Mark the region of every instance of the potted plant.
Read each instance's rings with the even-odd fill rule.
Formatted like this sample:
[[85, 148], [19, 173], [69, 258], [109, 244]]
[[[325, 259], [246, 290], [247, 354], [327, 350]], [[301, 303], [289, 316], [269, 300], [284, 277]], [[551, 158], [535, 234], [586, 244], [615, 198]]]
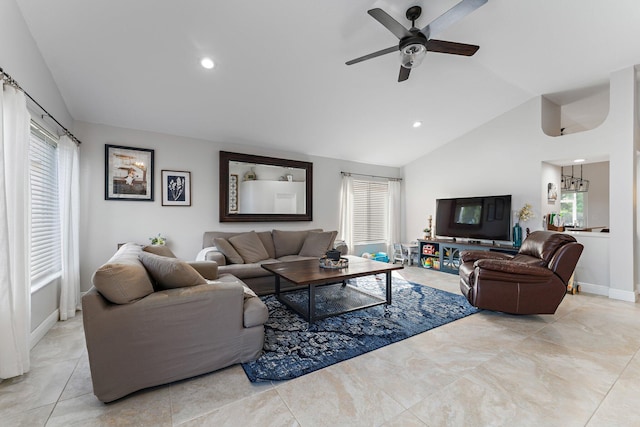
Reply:
[[154, 237], [150, 237], [149, 240], [151, 241], [151, 245], [155, 245], [162, 246], [166, 244], [166, 238], [160, 235], [162, 234], [158, 233], [157, 236]]

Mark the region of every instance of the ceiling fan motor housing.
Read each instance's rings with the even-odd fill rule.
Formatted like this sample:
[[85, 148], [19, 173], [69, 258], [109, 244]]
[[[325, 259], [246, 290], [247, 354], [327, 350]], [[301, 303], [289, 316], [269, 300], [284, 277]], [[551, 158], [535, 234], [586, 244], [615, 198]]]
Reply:
[[411, 36], [405, 38], [400, 41], [399, 47], [402, 67], [410, 69], [419, 66], [422, 62], [427, 52], [426, 46], [428, 39], [421, 33], [417, 31]]

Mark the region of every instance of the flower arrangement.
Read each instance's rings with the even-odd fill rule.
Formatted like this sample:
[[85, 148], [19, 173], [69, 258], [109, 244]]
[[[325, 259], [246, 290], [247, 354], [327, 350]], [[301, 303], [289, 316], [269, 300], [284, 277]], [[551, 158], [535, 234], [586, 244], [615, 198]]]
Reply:
[[535, 214], [534, 214], [532, 205], [528, 203], [527, 203], [518, 211], [517, 216], [519, 221], [521, 221], [525, 222], [530, 220], [531, 219], [535, 218]]
[[150, 237], [149, 240], [150, 240], [152, 245], [165, 245], [167, 240], [165, 237], [161, 236], [161, 233], [158, 233], [157, 236], [153, 237]]

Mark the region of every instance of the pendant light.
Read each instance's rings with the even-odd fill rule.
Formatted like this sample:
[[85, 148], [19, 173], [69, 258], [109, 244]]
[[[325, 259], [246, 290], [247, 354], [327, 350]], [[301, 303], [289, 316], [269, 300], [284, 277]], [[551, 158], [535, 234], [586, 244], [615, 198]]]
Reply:
[[581, 165], [580, 175], [580, 179], [577, 183], [576, 192], [588, 192], [589, 186], [589, 180], [587, 180], [583, 179], [583, 166]]

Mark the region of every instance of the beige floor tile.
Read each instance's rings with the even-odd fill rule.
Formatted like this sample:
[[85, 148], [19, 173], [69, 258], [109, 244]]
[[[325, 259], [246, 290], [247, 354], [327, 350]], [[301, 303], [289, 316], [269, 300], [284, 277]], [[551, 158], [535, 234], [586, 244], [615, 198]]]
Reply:
[[277, 391], [298, 421], [303, 427], [320, 426], [376, 426], [393, 419], [403, 412], [404, 408], [383, 390], [376, 387], [369, 381], [363, 380], [362, 376], [355, 375], [346, 363], [340, 363], [276, 386]]
[[222, 427], [234, 427], [238, 426], [249, 427], [267, 427], [271, 426], [276, 427], [294, 427], [299, 425], [274, 388], [234, 402], [203, 416], [179, 425], [181, 427], [207, 427], [211, 426]]
[[371, 387], [381, 390], [400, 404], [406, 409], [455, 380], [457, 375], [441, 367], [422, 353], [408, 346], [397, 343], [346, 361], [344, 368], [348, 370], [351, 377], [356, 378], [363, 383], [369, 383]]
[[235, 365], [209, 374], [170, 384], [171, 394], [171, 405], [174, 423], [179, 424], [202, 416], [231, 403], [258, 393], [263, 392], [274, 387], [269, 382], [259, 383], [251, 383], [246, 376], [240, 365]]
[[31, 369], [27, 374], [9, 379], [3, 381], [0, 385], [0, 419], [6, 416], [36, 408], [57, 402], [76, 365], [76, 360], [70, 360]]
[[628, 426], [633, 427], [640, 425], [640, 406], [638, 403], [638, 396], [640, 396], [640, 353], [637, 353], [633, 359], [622, 373], [590, 421], [587, 425], [589, 427], [608, 427], [614, 425], [620, 427]]
[[427, 425], [409, 411], [405, 411], [397, 417], [385, 423], [380, 427], [424, 427]]
[[167, 387], [142, 391], [108, 404], [104, 404], [91, 394], [87, 394], [60, 402], [56, 405], [46, 427], [72, 427], [117, 426], [160, 427], [172, 425], [170, 395]]
[[85, 352], [79, 359], [75, 368], [59, 400], [65, 400], [77, 397], [86, 394], [93, 394], [93, 388], [89, 364], [88, 356], [85, 350]]
[[11, 415], [0, 417], [0, 426], [23, 427], [44, 427], [55, 405], [54, 403]]
[[583, 426], [604, 397], [602, 391], [590, 389], [591, 379], [585, 377], [582, 381], [573, 378], [569, 379], [559, 376], [547, 365], [546, 361], [527, 351], [507, 350], [471, 372], [466, 374], [465, 378], [502, 397], [515, 411], [513, 421], [518, 420], [518, 424], [525, 420], [532, 420], [531, 425]]
[[71, 359], [77, 359], [85, 352], [86, 348], [81, 316], [77, 316], [74, 318], [64, 322], [58, 322], [40, 341], [31, 351], [30, 359], [32, 368], [54, 364], [63, 361], [67, 361]]

